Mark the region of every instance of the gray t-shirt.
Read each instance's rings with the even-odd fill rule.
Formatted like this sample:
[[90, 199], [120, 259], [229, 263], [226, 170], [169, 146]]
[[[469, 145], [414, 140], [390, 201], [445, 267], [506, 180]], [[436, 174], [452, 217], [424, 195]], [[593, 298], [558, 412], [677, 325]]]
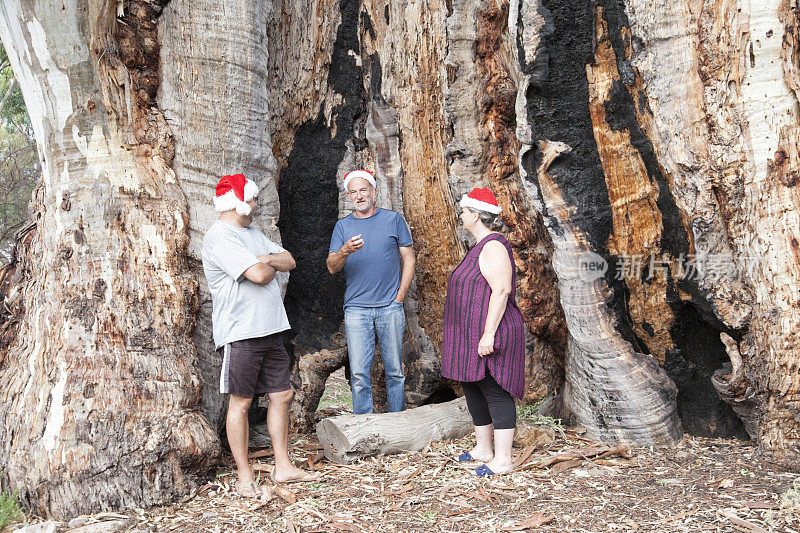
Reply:
[[202, 251], [202, 263], [212, 297], [213, 309], [212, 315], [213, 335], [216, 349], [235, 341], [266, 336], [289, 329], [290, 325], [283, 305], [279, 283], [274, 279], [266, 284], [256, 284], [243, 276], [246, 270], [259, 262], [258, 255], [283, 253], [284, 249], [253, 227], [244, 228], [219, 220], [213, 224], [204, 237]]

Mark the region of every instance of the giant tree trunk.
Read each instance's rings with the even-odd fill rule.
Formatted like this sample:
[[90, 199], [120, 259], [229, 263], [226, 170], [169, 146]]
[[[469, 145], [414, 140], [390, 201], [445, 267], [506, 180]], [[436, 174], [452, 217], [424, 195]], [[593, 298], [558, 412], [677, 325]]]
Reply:
[[[0, 457], [25, 500], [49, 512], [151, 503], [184, 489], [216, 453], [216, 439], [196, 411], [198, 405], [216, 430], [225, 404], [216, 391], [218, 358], [211, 345], [210, 304], [197, 255], [202, 235], [212, 220], [211, 189], [219, 174], [243, 170], [262, 187], [257, 225], [293, 252], [298, 264], [285, 289], [294, 347], [297, 427], [309, 428], [327, 376], [344, 362], [346, 347], [341, 335], [343, 280], [326, 272], [327, 244], [336, 219], [350, 208], [339, 188], [342, 173], [358, 166], [376, 170], [380, 205], [401, 211], [410, 223], [418, 258], [415, 284], [406, 306], [408, 328], [404, 346], [409, 406], [430, 402], [450, 386], [439, 378], [442, 309], [448, 275], [468, 247], [456, 217], [458, 197], [474, 186], [490, 186], [499, 194], [519, 272], [517, 294], [527, 325], [526, 400], [554, 395], [564, 414], [600, 439], [671, 444], [683, 431], [714, 436], [752, 436], [772, 460], [798, 465], [800, 434], [799, 311], [798, 122], [798, 11], [777, 0], [742, 5], [726, 1], [442, 0], [326, 0], [213, 2], [173, 0], [161, 15], [162, 2], [65, 3], [10, 0], [2, 3], [2, 33], [31, 111], [44, 168], [37, 196], [37, 229], [22, 240], [14, 275], [1, 278], [5, 312], [0, 333]], [[586, 258], [609, 265], [605, 275], [585, 277]], [[92, 504], [77, 496], [90, 489], [104, 496]], [[714, 269], [721, 259], [743, 272]], [[109, 446], [124, 431], [123, 446]]]
[[[630, 33], [644, 48], [628, 47], [624, 52], [638, 74], [628, 91], [642, 91], [646, 97], [643, 107], [651, 111], [636, 118], [650, 140], [673, 197], [688, 227], [699, 267], [699, 279], [691, 301], [700, 300], [704, 312], [731, 334], [720, 341], [735, 364], [742, 357], [745, 379], [726, 397], [747, 422], [758, 421], [750, 433], [770, 459], [796, 469], [800, 463], [800, 346], [797, 342], [800, 319], [800, 269], [798, 172], [800, 168], [798, 91], [800, 87], [800, 23], [797, 5], [776, 0], [743, 4], [688, 2], [688, 9], [679, 9], [674, 3], [629, 1], [630, 29], [619, 28], [622, 37]], [[737, 268], [719, 270], [711, 260], [721, 256]]]
[[[466, 1], [395, 3], [388, 7], [339, 2], [341, 20], [326, 76], [335, 94], [322, 97], [318, 114], [280, 146], [288, 161], [278, 189], [284, 206], [280, 218], [293, 224], [300, 220], [295, 190], [323, 183], [328, 198], [337, 197], [336, 177], [352, 166], [373, 166], [393, 191], [399, 176], [403, 180], [401, 204], [382, 191], [384, 206], [401, 206], [411, 225], [420, 259], [416, 287], [422, 304], [413, 315], [435, 353], [441, 334], [441, 307], [446, 275], [465, 250], [451, 214], [457, 198], [474, 185], [494, 187], [506, 211], [520, 272], [518, 294], [529, 331], [528, 398], [558, 393], [566, 415], [600, 438], [645, 443], [673, 443], [683, 428], [699, 435], [746, 436], [741, 419], [717, 394], [711, 379], [728, 358], [721, 334], [739, 340], [753, 382], [761, 434], [753, 435], [768, 448], [794, 450], [796, 380], [791, 372], [798, 360], [785, 336], [797, 305], [791, 298], [780, 305], [787, 317], [779, 321], [767, 303], [754, 304], [754, 294], [783, 294], [781, 285], [764, 277], [713, 272], [708, 261], [728, 258], [738, 267], [760, 252], [746, 242], [792, 243], [791, 237], [764, 237], [793, 226], [791, 210], [757, 210], [758, 205], [786, 205], [785, 199], [758, 204], [757, 187], [741, 188], [780, 163], [781, 187], [793, 187], [790, 148], [753, 150], [736, 133], [753, 127], [760, 142], [768, 137], [788, 143], [795, 130], [756, 112], [735, 112], [736, 106], [769, 106], [772, 98], [747, 88], [748, 76], [769, 86], [788, 87], [779, 98], [795, 113], [792, 18], [772, 7], [775, 62], [750, 60], [745, 43], [730, 36], [716, 43], [717, 27], [734, 36], [751, 12], [718, 3], [713, 7], [606, 2], [516, 0], [512, 2]], [[302, 250], [319, 249], [316, 275], [289, 287], [289, 304], [312, 330], [325, 323], [333, 333], [342, 316], [311, 311], [305, 303], [330, 301], [330, 294], [322, 264], [326, 249], [286, 227], [284, 240]], [[605, 278], [586, 281], [577, 276], [582, 251], [597, 254], [610, 266]], [[313, 156], [319, 138], [333, 139], [338, 154], [331, 162], [329, 149]], [[301, 214], [332, 228], [335, 212], [315, 217], [310, 207]], [[560, 155], [543, 168], [545, 149], [563, 143]], [[395, 120], [400, 133], [396, 161], [388, 126]], [[794, 265], [761, 265], [772, 272], [794, 272]], [[300, 162], [323, 172], [299, 178]], [[641, 271], [623, 272], [629, 258], [639, 258]], [[434, 377], [438, 354], [423, 359], [432, 363], [422, 375]], [[787, 65], [783, 70], [751, 72], [760, 65]], [[771, 243], [768, 255], [794, 257]], [[305, 65], [320, 64], [318, 55], [307, 55]], [[758, 221], [769, 215], [773, 221], [766, 228]], [[775, 353], [781, 353], [778, 366], [769, 366]], [[771, 163], [758, 153], [778, 154]], [[319, 335], [319, 349], [332, 344]], [[748, 193], [754, 206], [742, 202]], [[730, 152], [737, 141], [743, 149]]]
[[153, 100], [158, 86], [156, 25], [163, 2], [128, 3], [125, 14], [117, 13], [117, 2], [57, 2], [7, 1], [0, 6], [0, 30], [30, 111], [42, 162], [42, 182], [36, 197], [37, 227], [26, 251], [18, 255], [17, 270], [24, 279], [14, 287], [5, 303], [21, 313], [0, 359], [0, 463], [9, 488], [35, 510], [61, 519], [103, 509], [161, 504], [190, 489], [198, 476], [214, 466], [219, 450], [218, 439], [198, 410], [201, 391], [196, 352], [191, 337], [197, 305], [197, 283], [186, 267], [188, 207], [170, 166], [174, 151], [171, 133]]
[[[174, 169], [178, 183], [187, 196], [189, 207], [188, 233], [190, 238], [187, 250], [191, 274], [199, 280], [200, 307], [193, 339], [197, 347], [203, 387], [202, 410], [216, 429], [221, 431], [226, 403], [218, 387], [221, 358], [214, 350], [211, 326], [212, 304], [201, 262], [202, 239], [206, 231], [218, 216], [212, 205], [214, 187], [222, 174], [242, 173], [256, 182], [260, 190], [252, 224], [280, 244], [280, 236], [276, 227], [279, 204], [274, 178], [276, 166], [266, 122], [270, 111], [267, 62], [267, 16], [270, 12], [269, 2], [247, 2], [233, 10], [226, 2], [187, 0], [174, 0], [167, 5], [159, 21], [160, 60], [161, 64], [158, 103], [175, 138]], [[278, 280], [285, 289], [288, 276], [279, 272]]]

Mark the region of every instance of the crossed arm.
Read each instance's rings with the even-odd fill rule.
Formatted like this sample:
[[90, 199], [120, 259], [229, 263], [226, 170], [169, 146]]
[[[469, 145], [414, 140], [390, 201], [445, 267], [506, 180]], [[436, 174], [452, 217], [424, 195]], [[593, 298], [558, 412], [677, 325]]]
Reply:
[[290, 252], [286, 251], [277, 254], [272, 254], [257, 256], [260, 262], [248, 268], [244, 273], [245, 278], [255, 283], [262, 284], [267, 284], [273, 280], [276, 272], [287, 272], [295, 268], [296, 264]]

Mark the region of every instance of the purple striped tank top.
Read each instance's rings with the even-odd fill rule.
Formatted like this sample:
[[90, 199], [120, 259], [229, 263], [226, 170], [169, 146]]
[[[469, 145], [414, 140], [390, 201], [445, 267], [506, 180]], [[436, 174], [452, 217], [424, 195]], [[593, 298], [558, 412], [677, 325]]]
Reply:
[[[487, 370], [502, 388], [519, 399], [524, 395], [525, 359], [524, 326], [522, 315], [515, 301], [516, 273], [511, 245], [503, 236], [493, 232], [475, 245], [449, 276], [444, 314], [441, 372], [443, 377], [463, 382], [474, 382], [483, 379]], [[512, 266], [512, 292], [509, 296], [504, 314], [495, 335], [494, 352], [485, 357], [479, 357], [477, 349], [486, 320], [491, 289], [479, 269], [478, 258], [485, 244], [492, 240], [499, 240], [507, 249]]]

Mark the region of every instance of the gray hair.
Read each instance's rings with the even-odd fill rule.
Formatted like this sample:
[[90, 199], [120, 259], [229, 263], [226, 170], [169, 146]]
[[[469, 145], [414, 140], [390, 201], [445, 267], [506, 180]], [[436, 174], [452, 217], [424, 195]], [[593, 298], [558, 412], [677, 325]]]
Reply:
[[468, 208], [471, 211], [476, 213], [479, 215], [479, 219], [490, 231], [503, 232], [508, 229], [502, 218], [498, 215], [484, 211]]

